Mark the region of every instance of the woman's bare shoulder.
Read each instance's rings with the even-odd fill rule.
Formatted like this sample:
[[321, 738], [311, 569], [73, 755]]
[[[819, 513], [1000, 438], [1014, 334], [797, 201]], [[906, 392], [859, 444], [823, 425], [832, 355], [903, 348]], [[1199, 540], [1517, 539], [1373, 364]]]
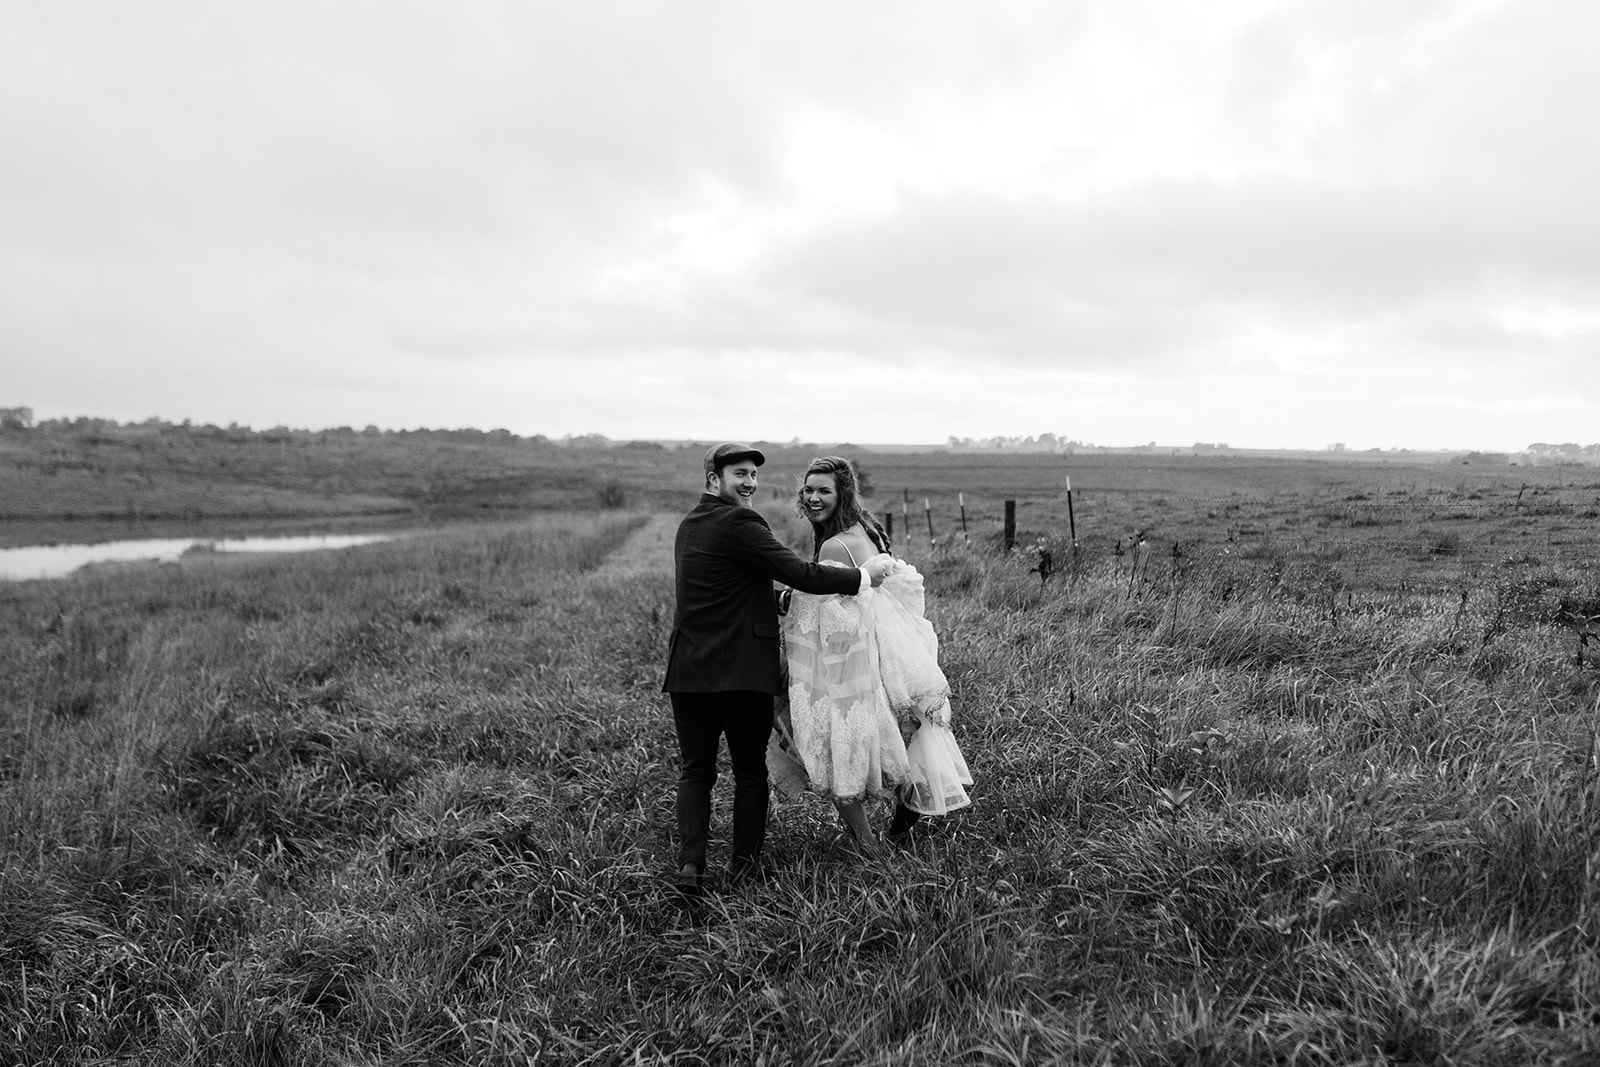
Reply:
[[840, 537], [836, 535], [827, 539], [820, 547], [818, 554], [818, 561], [826, 563], [834, 563], [851, 566], [855, 564]]
[[820, 559], [849, 563], [858, 566], [877, 553], [877, 549], [861, 527], [856, 525], [831, 537], [821, 546]]

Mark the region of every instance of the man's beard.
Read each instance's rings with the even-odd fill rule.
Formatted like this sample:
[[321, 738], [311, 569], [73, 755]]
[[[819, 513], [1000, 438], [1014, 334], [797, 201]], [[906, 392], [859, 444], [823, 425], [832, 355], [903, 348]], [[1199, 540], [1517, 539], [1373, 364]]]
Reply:
[[724, 484], [718, 495], [727, 502], [734, 505], [752, 508], [756, 490], [752, 489], [748, 498], [740, 495], [735, 487]]

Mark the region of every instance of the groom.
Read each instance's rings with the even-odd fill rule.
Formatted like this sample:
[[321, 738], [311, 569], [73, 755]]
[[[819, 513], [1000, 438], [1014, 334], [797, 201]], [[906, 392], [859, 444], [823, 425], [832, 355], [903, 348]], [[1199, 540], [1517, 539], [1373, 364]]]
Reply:
[[764, 517], [752, 507], [764, 453], [743, 443], [721, 443], [707, 450], [704, 459], [704, 493], [678, 526], [674, 547], [676, 608], [663, 690], [670, 695], [682, 763], [675, 797], [679, 845], [676, 883], [686, 891], [699, 891], [705, 874], [713, 790], [721, 736], [726, 736], [735, 781], [729, 881], [737, 883], [758, 875], [769, 802], [765, 754], [773, 722], [774, 696], [780, 693], [780, 642], [773, 581], [814, 594], [854, 594], [881, 583], [893, 567], [891, 556], [878, 555], [856, 570], [806, 562], [776, 539]]

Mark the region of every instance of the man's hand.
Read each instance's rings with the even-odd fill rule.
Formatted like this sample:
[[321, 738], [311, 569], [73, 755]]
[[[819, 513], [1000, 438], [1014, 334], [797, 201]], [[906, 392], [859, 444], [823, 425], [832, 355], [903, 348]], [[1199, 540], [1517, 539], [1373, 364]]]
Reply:
[[881, 553], [872, 557], [863, 564], [863, 569], [867, 571], [872, 587], [878, 587], [893, 570], [896, 562], [893, 556], [887, 553]]

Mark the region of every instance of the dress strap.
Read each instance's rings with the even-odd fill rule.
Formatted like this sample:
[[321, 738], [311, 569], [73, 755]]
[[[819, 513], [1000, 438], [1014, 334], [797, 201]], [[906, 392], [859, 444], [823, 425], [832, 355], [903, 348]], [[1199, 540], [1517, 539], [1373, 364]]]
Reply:
[[836, 535], [832, 540], [836, 540], [845, 551], [851, 562], [852, 566], [859, 566], [847, 542], [843, 538]]

